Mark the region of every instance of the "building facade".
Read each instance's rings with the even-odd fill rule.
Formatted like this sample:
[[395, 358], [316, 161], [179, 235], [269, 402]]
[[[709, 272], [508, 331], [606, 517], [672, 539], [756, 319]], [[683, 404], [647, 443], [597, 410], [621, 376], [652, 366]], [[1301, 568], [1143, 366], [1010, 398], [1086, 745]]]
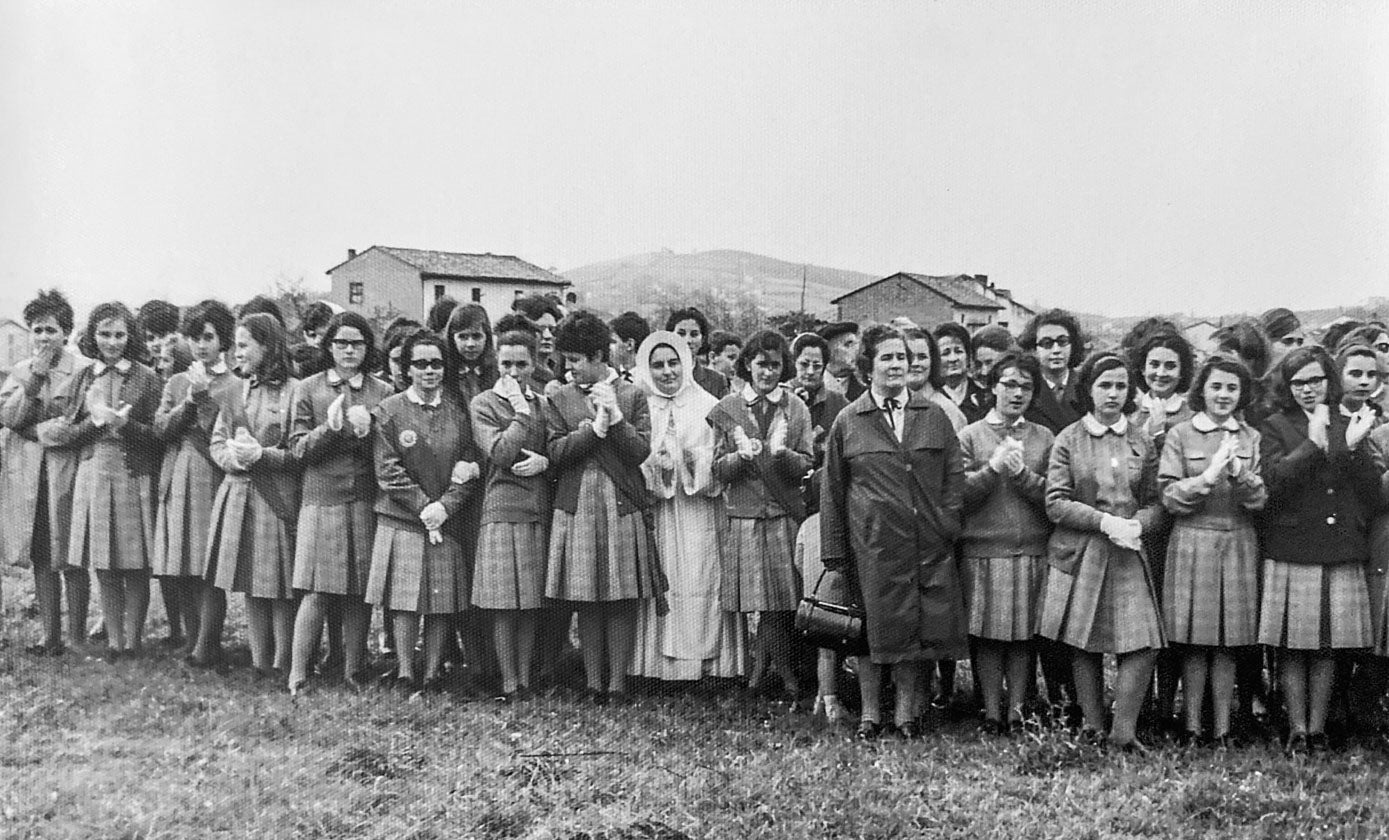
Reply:
[[980, 280], [987, 284], [986, 276], [965, 275], [933, 276], [899, 272], [856, 289], [831, 301], [838, 307], [838, 319], [861, 323], [885, 323], [898, 316], [906, 316], [922, 327], [930, 328], [947, 321], [959, 323], [972, 331], [984, 326], [1001, 323], [1007, 316], [1008, 307], [980, 292]]
[[448, 296], [461, 303], [476, 303], [485, 307], [492, 322], [508, 313], [517, 297], [533, 294], [552, 294], [565, 301], [571, 294], [568, 281], [513, 255], [473, 254], [380, 246], [375, 245], [364, 251], [349, 250], [347, 260], [327, 270], [332, 285], [327, 300], [368, 317], [383, 321], [400, 314], [422, 320], [436, 300]]

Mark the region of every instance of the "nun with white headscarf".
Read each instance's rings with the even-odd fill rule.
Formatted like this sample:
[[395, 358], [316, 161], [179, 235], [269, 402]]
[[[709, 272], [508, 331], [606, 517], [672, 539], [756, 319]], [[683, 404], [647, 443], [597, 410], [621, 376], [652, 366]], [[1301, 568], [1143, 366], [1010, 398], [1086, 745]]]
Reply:
[[720, 488], [713, 475], [714, 431], [705, 418], [718, 401], [693, 380], [694, 362], [686, 341], [671, 331], [652, 332], [637, 349], [634, 382], [647, 394], [651, 415], [651, 454], [641, 469], [655, 501], [652, 509], [657, 549], [669, 587], [667, 592], [668, 612], [661, 616], [654, 601], [644, 603], [639, 617], [637, 643], [629, 673], [669, 681], [742, 676], [746, 659], [746, 628], [744, 616], [720, 609], [719, 517], [723, 516]]

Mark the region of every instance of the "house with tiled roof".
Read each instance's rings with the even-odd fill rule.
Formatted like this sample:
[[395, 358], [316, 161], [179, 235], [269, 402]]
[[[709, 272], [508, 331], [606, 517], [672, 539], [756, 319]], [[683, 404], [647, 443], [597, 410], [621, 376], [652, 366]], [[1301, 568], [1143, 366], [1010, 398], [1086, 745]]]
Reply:
[[569, 282], [551, 272], [512, 255], [478, 254], [373, 245], [365, 251], [348, 250], [346, 260], [327, 270], [331, 283], [329, 301], [372, 318], [386, 319], [394, 315], [407, 315], [421, 320], [435, 301], [447, 295], [461, 303], [478, 303], [486, 309], [492, 322], [511, 311], [512, 302], [518, 297], [533, 294], [552, 294], [561, 300], [571, 299]]
[[962, 274], [938, 276], [899, 272], [867, 284], [830, 301], [838, 307], [839, 319], [861, 323], [886, 323], [899, 316], [906, 316], [923, 327], [932, 328], [946, 321], [955, 321], [972, 331], [986, 325], [997, 324], [1013, 328], [1009, 322], [1010, 306], [998, 299], [997, 291], [988, 282], [987, 276]]
[[0, 382], [4, 381], [17, 363], [30, 355], [29, 330], [24, 324], [10, 318], [0, 318]]

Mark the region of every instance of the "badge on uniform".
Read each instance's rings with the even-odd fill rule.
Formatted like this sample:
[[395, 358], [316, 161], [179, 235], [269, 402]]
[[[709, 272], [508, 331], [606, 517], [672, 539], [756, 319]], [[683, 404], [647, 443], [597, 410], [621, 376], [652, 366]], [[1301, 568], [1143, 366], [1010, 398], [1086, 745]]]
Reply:
[[406, 429], [401, 432], [399, 436], [399, 442], [402, 448], [412, 448], [418, 441], [418, 435], [414, 430]]

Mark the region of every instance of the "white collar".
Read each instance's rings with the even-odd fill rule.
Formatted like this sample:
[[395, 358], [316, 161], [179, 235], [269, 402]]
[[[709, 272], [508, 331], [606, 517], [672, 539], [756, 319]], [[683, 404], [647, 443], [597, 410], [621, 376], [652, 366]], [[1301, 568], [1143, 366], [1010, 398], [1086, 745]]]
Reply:
[[94, 365], [94, 371], [95, 375], [99, 376], [103, 374], [109, 369], [114, 368], [118, 373], [125, 374], [129, 372], [132, 366], [132, 362], [127, 358], [121, 358], [113, 365], [109, 365], [103, 360], [95, 360]]
[[1230, 432], [1238, 432], [1240, 428], [1239, 422], [1232, 416], [1227, 418], [1223, 423], [1217, 424], [1205, 411], [1196, 414], [1191, 421], [1193, 428], [1202, 433], [1208, 433], [1223, 429]]
[[1159, 408], [1166, 414], [1170, 415], [1179, 412], [1185, 404], [1185, 397], [1181, 393], [1175, 392], [1165, 399], [1154, 397], [1151, 392], [1145, 392], [1142, 396], [1143, 405], [1148, 411], [1150, 415], [1155, 414]]
[[968, 392], [970, 381], [967, 374], [962, 380], [958, 386], [953, 387], [943, 383], [940, 390], [948, 396], [951, 400], [957, 404], [962, 403]]
[[442, 389], [436, 392], [431, 402], [426, 402], [417, 390], [413, 384], [405, 390], [406, 398], [417, 405], [433, 408], [438, 407], [442, 401]]
[[1128, 425], [1128, 418], [1122, 415], [1116, 423], [1109, 426], [1104, 425], [1091, 413], [1087, 413], [1082, 419], [1083, 426], [1091, 435], [1099, 437], [1111, 431], [1121, 437], [1127, 435]]
[[1043, 374], [1042, 381], [1044, 385], [1050, 390], [1054, 390], [1059, 387], [1064, 390], [1068, 384], [1071, 371], [1068, 366], [1065, 370], [1059, 382], [1054, 384]]
[[[900, 411], [904, 409], [911, 395], [910, 391], [904, 387], [898, 395], [891, 398], [896, 400], [898, 404], [896, 410]], [[887, 410], [885, 402], [889, 397], [880, 394], [874, 389], [870, 387], [869, 391], [876, 406], [881, 410]]]
[[229, 369], [225, 362], [220, 358], [211, 366], [204, 365], [204, 368], [207, 373], [211, 375], [222, 375], [227, 373]]
[[[327, 381], [330, 386], [336, 387], [345, 381], [335, 368], [329, 368], [326, 373]], [[346, 381], [350, 388], [354, 390], [361, 390], [365, 380], [365, 375], [360, 369], [358, 373]]]
[[776, 405], [780, 403], [784, 389], [780, 384], [766, 395], [761, 395], [749, 384], [744, 385], [741, 395], [746, 403], [750, 405], [755, 403], [760, 398], [765, 398], [769, 403]]
[[[1005, 419], [998, 412], [996, 408], [991, 408], [986, 414], [984, 419], [986, 423], [994, 426], [1007, 427]], [[1011, 428], [1019, 428], [1023, 426], [1026, 421], [1025, 417], [1020, 415], [1016, 421], [1012, 424]]]
[[1349, 411], [1343, 404], [1339, 406], [1340, 412], [1343, 417], [1351, 418], [1362, 417], [1368, 414], [1372, 416], [1373, 412], [1370, 401], [1368, 399], [1357, 411], [1353, 412]]

